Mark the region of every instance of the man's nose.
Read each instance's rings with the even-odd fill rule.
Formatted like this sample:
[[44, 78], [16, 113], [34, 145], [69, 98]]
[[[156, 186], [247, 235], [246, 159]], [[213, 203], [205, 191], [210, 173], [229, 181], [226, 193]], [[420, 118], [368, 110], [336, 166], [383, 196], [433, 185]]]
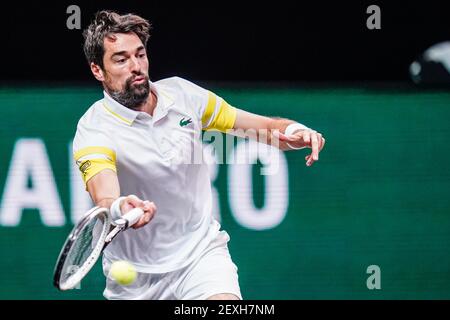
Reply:
[[134, 73], [139, 73], [141, 69], [140, 63], [136, 57], [132, 57], [130, 60], [130, 71]]

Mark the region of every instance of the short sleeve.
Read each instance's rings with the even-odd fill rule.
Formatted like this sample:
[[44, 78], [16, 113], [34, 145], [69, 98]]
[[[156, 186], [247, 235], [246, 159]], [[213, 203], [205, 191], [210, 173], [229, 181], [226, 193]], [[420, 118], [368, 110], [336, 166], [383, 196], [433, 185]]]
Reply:
[[193, 83], [183, 79], [183, 92], [188, 95], [188, 99], [194, 107], [198, 116], [201, 121], [203, 130], [216, 130], [224, 132], [234, 127], [236, 116], [236, 108], [230, 105], [222, 98], [214, 93], [199, 86]]
[[116, 154], [114, 144], [111, 137], [105, 132], [101, 128], [97, 128], [93, 126], [89, 126], [81, 122], [78, 125], [73, 144], [73, 155], [75, 162], [81, 173], [85, 186], [87, 186], [87, 182], [94, 176], [103, 170], [108, 169], [117, 172], [116, 165]]

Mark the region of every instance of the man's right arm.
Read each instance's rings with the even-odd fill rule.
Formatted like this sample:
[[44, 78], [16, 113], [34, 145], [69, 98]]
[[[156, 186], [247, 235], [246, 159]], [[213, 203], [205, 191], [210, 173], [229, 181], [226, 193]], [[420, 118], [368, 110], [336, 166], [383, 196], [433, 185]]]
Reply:
[[[92, 199], [97, 206], [104, 207], [109, 209], [115, 200], [120, 197], [120, 187], [117, 175], [113, 170], [106, 169], [99, 172], [87, 181], [87, 189]], [[144, 201], [133, 195], [129, 195], [125, 199], [121, 201], [120, 208], [122, 213], [125, 213], [136, 207], [141, 208], [144, 212], [144, 214], [138, 222], [132, 227], [136, 229], [146, 225], [153, 217], [156, 211], [156, 207], [154, 203], [149, 201]]]
[[87, 189], [92, 199], [97, 206], [104, 207], [109, 209], [111, 205], [120, 195], [120, 189], [119, 182], [117, 176], [115, 172], [111, 170], [102, 170], [94, 176], [89, 180], [87, 182]]
[[[114, 201], [120, 197], [121, 193], [116, 166], [116, 158], [115, 143], [108, 131], [97, 124], [90, 123], [84, 117], [79, 121], [73, 143], [73, 150], [75, 162], [79, 168], [85, 186], [95, 204], [98, 206], [110, 209]], [[120, 214], [126, 213], [132, 209], [138, 207], [144, 210], [144, 215], [132, 228], [138, 228], [148, 223], [153, 217], [157, 207], [151, 201], [144, 201], [133, 195], [129, 195], [120, 201]]]

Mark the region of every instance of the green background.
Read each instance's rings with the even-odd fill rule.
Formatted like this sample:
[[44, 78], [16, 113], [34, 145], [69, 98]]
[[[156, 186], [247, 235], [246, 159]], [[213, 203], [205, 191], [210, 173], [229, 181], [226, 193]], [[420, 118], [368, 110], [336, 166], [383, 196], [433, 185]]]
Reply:
[[[229, 245], [233, 259], [238, 266], [242, 292], [245, 299], [450, 299], [450, 170], [447, 160], [450, 155], [448, 140], [450, 136], [450, 91], [416, 91], [412, 89], [327, 87], [317, 88], [230, 88], [213, 86], [208, 88], [225, 98], [230, 104], [257, 113], [294, 119], [323, 133], [327, 141], [318, 163], [311, 167], [305, 167], [306, 150], [287, 153], [290, 192], [288, 212], [282, 223], [273, 229], [260, 231], [251, 230], [239, 225], [230, 213], [226, 165], [220, 165], [215, 187], [219, 190], [222, 226], [232, 236]], [[98, 264], [82, 283], [82, 290], [61, 293], [52, 287], [53, 267], [63, 241], [72, 227], [70, 223], [70, 202], [68, 144], [73, 137], [78, 119], [93, 102], [102, 96], [98, 87], [73, 87], [63, 88], [0, 88], [0, 196], [3, 192], [14, 144], [18, 138], [41, 138], [45, 144], [68, 223], [62, 227], [47, 227], [41, 221], [37, 210], [25, 209], [19, 227], [0, 226], [0, 299], [103, 299], [104, 278]], [[381, 270], [381, 290], [368, 290], [366, 268], [377, 264]], [[263, 205], [264, 180], [255, 167], [253, 192], [255, 204]]]

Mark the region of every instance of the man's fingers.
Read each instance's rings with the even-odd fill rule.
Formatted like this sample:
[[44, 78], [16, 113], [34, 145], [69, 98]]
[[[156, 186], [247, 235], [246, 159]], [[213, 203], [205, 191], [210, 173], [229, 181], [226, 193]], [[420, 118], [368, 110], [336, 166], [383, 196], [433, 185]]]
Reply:
[[147, 209], [145, 211], [145, 219], [147, 223], [151, 220], [156, 212], [157, 209], [156, 206], [153, 202], [149, 202], [148, 205]]
[[148, 213], [144, 213], [144, 214], [137, 223], [132, 227], [137, 228], [138, 228], [143, 226], [148, 223], [151, 219]]
[[319, 153], [323, 148], [325, 144], [325, 139], [321, 136], [323, 135], [315, 131], [308, 131], [310, 132], [305, 132], [303, 135], [303, 139], [305, 143], [306, 144], [310, 144], [312, 150], [310, 155], [305, 156], [306, 164], [307, 166], [311, 166], [314, 162], [319, 160]]
[[323, 146], [322, 145], [323, 141], [322, 136], [320, 133], [317, 133], [318, 142], [319, 146], [318, 150], [319, 152], [321, 151]]
[[309, 145], [311, 141], [310, 132], [307, 130], [306, 129], [303, 133], [303, 139], [306, 145]]
[[149, 207], [149, 209], [145, 211], [148, 215], [148, 220], [150, 221], [153, 217], [157, 210], [157, 209], [156, 205], [152, 202], [150, 202]]
[[325, 138], [322, 137], [322, 141], [321, 150], [322, 150], [324, 146], [326, 141]]
[[317, 134], [315, 131], [312, 135], [311, 133], [311, 140], [312, 154], [313, 160], [317, 161], [319, 158], [319, 144]]
[[308, 157], [308, 159], [306, 163], [307, 166], [310, 166], [315, 162], [311, 153]]
[[144, 208], [144, 201], [143, 201], [136, 196], [134, 195], [130, 195], [126, 197], [126, 202], [132, 206], [133, 207]]
[[144, 201], [144, 206], [143, 211], [144, 209], [144, 215], [143, 217], [146, 222], [149, 222], [153, 217], [156, 211], [156, 205], [152, 202], [148, 201]]
[[309, 166], [311, 166], [313, 162], [312, 155], [310, 155], [312, 154], [308, 155], [305, 157], [306, 161], [306, 165]]
[[150, 208], [150, 206], [151, 202], [147, 200], [146, 200], [142, 202], [144, 203], [143, 211], [144, 210], [149, 210]]
[[144, 212], [143, 216], [139, 219], [137, 223], [132, 226], [132, 228], [137, 229], [144, 226], [152, 220], [154, 215], [156, 211], [156, 206], [154, 203], [147, 200], [145, 201], [141, 200], [135, 196], [131, 195], [126, 198], [126, 203], [130, 206], [128, 211], [132, 209], [133, 208], [141, 208]]
[[142, 227], [148, 223], [152, 220], [156, 211], [156, 207], [153, 202], [151, 202], [145, 201], [147, 202], [146, 205], [148, 208], [147, 210], [144, 210], [144, 214], [135, 225], [131, 226], [135, 229]]

